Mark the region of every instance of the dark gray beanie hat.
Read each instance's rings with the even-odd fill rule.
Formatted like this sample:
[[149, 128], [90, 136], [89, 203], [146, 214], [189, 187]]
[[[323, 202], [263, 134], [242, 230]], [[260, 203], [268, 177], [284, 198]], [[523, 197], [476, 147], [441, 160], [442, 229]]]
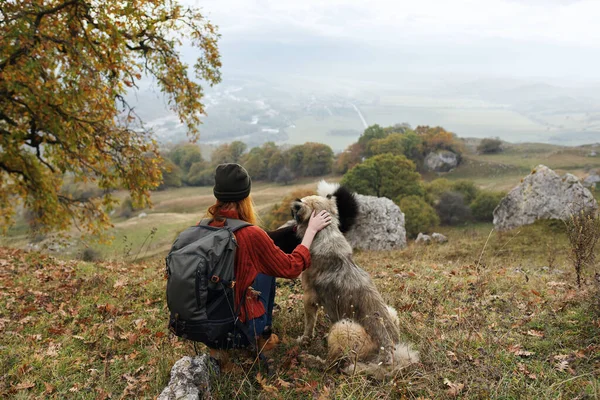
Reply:
[[215, 176], [215, 185], [213, 189], [214, 196], [220, 201], [225, 202], [236, 202], [244, 199], [250, 194], [251, 186], [251, 180], [245, 168], [238, 164], [232, 163], [228, 163], [226, 164], [221, 164], [217, 166]]

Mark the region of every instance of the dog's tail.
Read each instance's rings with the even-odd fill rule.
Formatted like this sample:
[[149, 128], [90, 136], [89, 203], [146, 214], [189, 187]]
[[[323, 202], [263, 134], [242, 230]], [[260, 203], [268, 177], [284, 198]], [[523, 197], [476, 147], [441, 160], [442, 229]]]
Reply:
[[381, 365], [380, 363], [360, 361], [368, 358], [377, 352], [377, 347], [365, 330], [361, 325], [351, 320], [345, 319], [335, 323], [332, 327], [328, 335], [328, 359], [331, 361], [337, 359], [345, 358], [351, 360], [350, 364], [342, 371], [346, 373], [362, 373], [380, 380], [383, 377], [394, 373], [414, 363], [419, 362], [419, 354], [410, 345], [403, 343], [397, 343], [393, 352], [391, 365]]
[[317, 194], [320, 196], [330, 198], [335, 196], [336, 204], [338, 209], [340, 225], [339, 226], [341, 232], [345, 233], [353, 227], [359, 214], [359, 208], [358, 203], [354, 194], [350, 192], [347, 188], [337, 183], [332, 183], [322, 180], [318, 183], [317, 190]]

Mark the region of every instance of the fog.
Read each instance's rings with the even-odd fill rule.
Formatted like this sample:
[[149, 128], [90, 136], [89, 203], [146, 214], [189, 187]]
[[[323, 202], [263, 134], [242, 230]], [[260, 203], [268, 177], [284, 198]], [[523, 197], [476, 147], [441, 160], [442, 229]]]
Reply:
[[[256, 145], [268, 140], [284, 143], [300, 143], [309, 140], [325, 142], [339, 151], [357, 139], [365, 123], [385, 125], [406, 122], [412, 125], [440, 125], [462, 137], [498, 137], [511, 141], [533, 141], [573, 145], [600, 141], [600, 23], [600, 1], [521, 0], [474, 0], [368, 1], [295, 1], [241, 0], [197, 1], [187, 0], [188, 4], [200, 7], [208, 19], [219, 26], [224, 82], [206, 91], [207, 112], [200, 141], [215, 143], [237, 139]], [[157, 104], [146, 109], [163, 141], [181, 140], [185, 133], [165, 123], [165, 115], [157, 119]], [[191, 62], [195, 56], [193, 49], [183, 48], [183, 57]], [[141, 105], [147, 105], [146, 94], [139, 95]]]

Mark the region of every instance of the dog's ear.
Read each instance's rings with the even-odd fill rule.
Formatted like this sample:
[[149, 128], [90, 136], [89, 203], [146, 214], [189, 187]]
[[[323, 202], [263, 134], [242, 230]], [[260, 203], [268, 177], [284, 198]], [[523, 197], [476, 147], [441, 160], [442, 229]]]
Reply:
[[340, 231], [344, 233], [350, 230], [355, 223], [359, 213], [359, 207], [355, 195], [343, 186], [339, 186], [333, 194], [338, 210], [340, 224], [339, 225]]

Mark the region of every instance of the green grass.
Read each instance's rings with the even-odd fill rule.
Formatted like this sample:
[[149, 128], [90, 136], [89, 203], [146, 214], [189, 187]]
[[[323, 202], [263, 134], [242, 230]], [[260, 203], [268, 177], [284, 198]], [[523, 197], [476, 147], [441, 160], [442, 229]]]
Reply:
[[[302, 331], [303, 317], [300, 282], [279, 280], [274, 328], [284, 341], [271, 357], [275, 376], [270, 378], [249, 369], [253, 361], [239, 356], [232, 371], [213, 378], [213, 397], [219, 398], [274, 398], [299, 399], [326, 398], [362, 399], [401, 398], [450, 398], [448, 381], [460, 388], [460, 398], [550, 398], [554, 399], [597, 398], [600, 394], [600, 305], [592, 271], [587, 269], [584, 287], [580, 290], [566, 258], [566, 239], [559, 224], [540, 223], [503, 234], [492, 232], [490, 224], [440, 229], [450, 240], [447, 245], [409, 246], [406, 250], [386, 252], [357, 252], [355, 259], [371, 276], [387, 302], [399, 309], [402, 336], [421, 353], [421, 362], [382, 382], [313, 369], [298, 361], [298, 353], [324, 354], [325, 346], [323, 338], [331, 324], [321, 315], [317, 327], [317, 338], [306, 348], [301, 348], [293, 341]], [[163, 255], [137, 263], [125, 262], [88, 263], [58, 260], [48, 256], [0, 248], [0, 329], [3, 339], [0, 345], [0, 397], [21, 398], [115, 398], [154, 398], [168, 381], [170, 367], [180, 356], [193, 354], [192, 345], [170, 335], [166, 329], [167, 312], [164, 300]]]

